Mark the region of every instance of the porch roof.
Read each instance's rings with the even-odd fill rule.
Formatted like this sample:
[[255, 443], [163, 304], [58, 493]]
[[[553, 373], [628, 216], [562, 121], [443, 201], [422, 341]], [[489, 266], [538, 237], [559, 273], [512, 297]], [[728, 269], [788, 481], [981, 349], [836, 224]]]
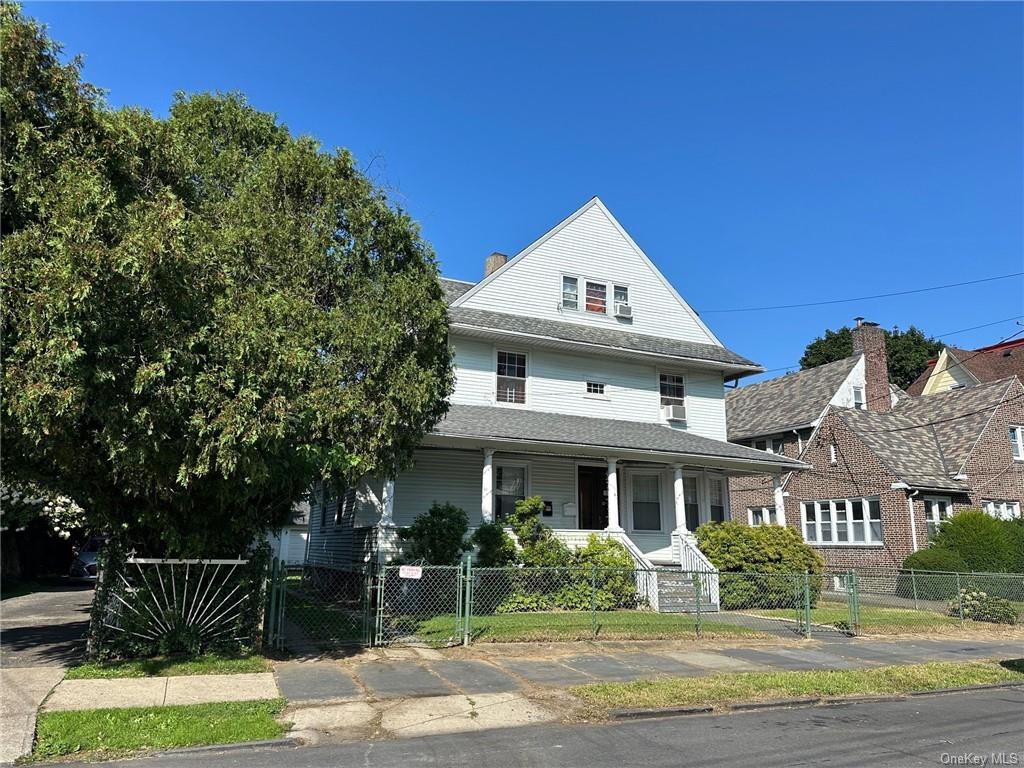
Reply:
[[452, 404], [445, 418], [437, 424], [425, 442], [434, 445], [466, 444], [524, 450], [539, 449], [559, 454], [629, 458], [670, 463], [692, 464], [750, 472], [785, 472], [808, 467], [797, 460], [702, 436], [666, 425], [534, 411], [514, 407], [476, 406]]

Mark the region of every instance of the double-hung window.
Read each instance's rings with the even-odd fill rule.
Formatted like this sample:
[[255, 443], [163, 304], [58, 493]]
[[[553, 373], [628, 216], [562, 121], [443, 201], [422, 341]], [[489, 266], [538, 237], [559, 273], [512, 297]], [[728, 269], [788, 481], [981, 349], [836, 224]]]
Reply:
[[659, 379], [661, 405], [685, 405], [685, 394], [684, 377], [680, 375], [661, 373]]
[[514, 510], [516, 501], [526, 499], [526, 465], [498, 465], [495, 470], [494, 507], [495, 521], [505, 521]]
[[496, 398], [497, 402], [506, 403], [524, 404], [526, 400], [526, 354], [498, 350], [497, 355], [497, 377]]
[[951, 507], [949, 499], [940, 497], [926, 497], [923, 499], [925, 522], [926, 520], [927, 535], [929, 539], [933, 538], [937, 532], [942, 522], [950, 516], [951, 512]]
[[1019, 501], [1003, 501], [982, 501], [982, 508], [986, 513], [994, 517], [1004, 520], [1012, 520], [1021, 517], [1021, 509]]
[[637, 531], [661, 531], [661, 522], [659, 476], [655, 474], [634, 474], [632, 478], [632, 499], [633, 529]]
[[562, 281], [562, 308], [572, 310], [578, 310], [579, 306], [578, 299], [578, 279], [574, 277], [563, 276]]
[[804, 540], [809, 543], [828, 545], [833, 544], [844, 545], [881, 544], [883, 540], [879, 500], [875, 498], [853, 498], [803, 502], [802, 507]]
[[727, 494], [725, 489], [726, 483], [725, 479], [715, 478], [709, 478], [708, 483], [710, 507], [710, 518], [711, 522], [725, 522], [726, 516], [726, 498]]
[[752, 527], [756, 527], [764, 525], [776, 525], [779, 523], [777, 513], [775, 506], [763, 506], [761, 507], [752, 507], [748, 508], [748, 522]]
[[606, 284], [597, 282], [586, 281], [586, 295], [585, 308], [587, 312], [606, 314], [607, 310], [607, 288]]
[[629, 290], [627, 286], [613, 285], [613, 299], [615, 304], [629, 304]]
[[1009, 438], [1011, 445], [1013, 459], [1019, 461], [1024, 461], [1024, 427], [1020, 426], [1011, 426], [1009, 429]]

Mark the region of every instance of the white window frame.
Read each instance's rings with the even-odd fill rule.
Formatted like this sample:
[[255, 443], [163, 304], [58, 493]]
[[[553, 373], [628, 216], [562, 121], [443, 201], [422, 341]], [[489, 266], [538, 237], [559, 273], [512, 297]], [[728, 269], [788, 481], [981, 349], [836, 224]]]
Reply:
[[[502, 407], [525, 408], [530, 401], [530, 385], [531, 357], [527, 350], [510, 346], [495, 346], [492, 357], [493, 386], [492, 390], [494, 399], [496, 405]], [[517, 354], [522, 354], [525, 358], [524, 401], [520, 403], [510, 402], [498, 399], [498, 381], [499, 377], [497, 372], [499, 352]], [[505, 377], [509, 379], [518, 377]]]
[[834, 465], [838, 465], [838, 459], [837, 446], [835, 442], [831, 442], [829, 446], [830, 464]]
[[657, 370], [657, 378], [659, 397], [659, 408], [668, 405], [663, 402], [664, 397], [661, 393], [661, 376], [672, 376], [681, 379], [683, 390], [683, 398], [669, 397], [673, 402], [668, 404], [677, 405], [682, 405], [686, 408], [687, 378], [685, 374], [677, 371], [665, 370]]
[[[627, 500], [628, 518], [628, 532], [639, 534], [663, 534], [668, 532], [672, 529], [666, 529], [666, 498], [664, 484], [664, 473], [653, 469], [628, 469], [623, 473], [628, 479], [628, 496]], [[637, 475], [652, 476], [656, 478], [657, 483], [659, 514], [659, 529], [637, 529], [635, 525], [633, 508], [634, 500], [634, 493], [633, 480]]]
[[[884, 523], [882, 519], [880, 498], [876, 496], [805, 501], [800, 504], [801, 533], [805, 542], [813, 546], [872, 547], [884, 547]], [[854, 526], [852, 504], [856, 501], [863, 504], [864, 520], [857, 524], [863, 526], [864, 541], [854, 541]], [[845, 504], [845, 522], [848, 537], [844, 540], [838, 540], [838, 504]], [[871, 504], [872, 500], [878, 505], [879, 517], [880, 537], [876, 539], [872, 531]], [[822, 537], [822, 519], [823, 505], [827, 505], [830, 518], [830, 539], [825, 541]], [[808, 505], [813, 505], [815, 512], [813, 523], [815, 538], [807, 538], [808, 527], [807, 510]]]
[[530, 486], [531, 478], [530, 465], [529, 461], [500, 459], [493, 459], [493, 467], [494, 477], [492, 491], [492, 507], [496, 521], [498, 516], [497, 498], [506, 494], [499, 494], [499, 484], [498, 479], [499, 469], [508, 468], [523, 469], [523, 498], [528, 498], [532, 495]]
[[[584, 397], [588, 399], [601, 400], [606, 401], [610, 399], [607, 382], [597, 377], [589, 377], [584, 380]], [[591, 385], [596, 385], [601, 387], [601, 392], [590, 392]]]
[[[609, 289], [610, 283], [602, 280], [587, 278], [583, 280], [583, 302], [582, 311], [586, 314], [602, 316], [611, 316]], [[587, 308], [587, 289], [589, 285], [602, 286], [604, 290], [604, 310], [600, 311], [592, 310]]]
[[[774, 505], [764, 505], [764, 506], [747, 507], [748, 526], [753, 527], [757, 527], [771, 525], [779, 525], [779, 521], [777, 509]], [[754, 518], [755, 511], [761, 515], [761, 522], [755, 523]]]
[[856, 385], [852, 386], [852, 400], [854, 409], [865, 410], [866, 408], [865, 387]]
[[[937, 533], [942, 523], [947, 520], [952, 516], [952, 502], [949, 497], [931, 495], [922, 497], [923, 512], [923, 516], [926, 526], [926, 532], [929, 539]], [[941, 513], [937, 505], [945, 503], [945, 511]]]
[[[559, 306], [563, 311], [581, 312], [580, 303], [580, 287], [581, 279], [578, 275], [563, 273], [561, 275], [559, 289]], [[576, 307], [567, 307], [564, 302], [565, 296], [565, 279], [576, 280]]]
[[1011, 446], [1012, 456], [1015, 461], [1024, 461], [1024, 426], [1018, 425], [1010, 425], [1008, 430]]
[[1021, 517], [1021, 506], [1019, 501], [1013, 500], [983, 500], [981, 504], [983, 511], [991, 516], [1001, 520], [1013, 520]]

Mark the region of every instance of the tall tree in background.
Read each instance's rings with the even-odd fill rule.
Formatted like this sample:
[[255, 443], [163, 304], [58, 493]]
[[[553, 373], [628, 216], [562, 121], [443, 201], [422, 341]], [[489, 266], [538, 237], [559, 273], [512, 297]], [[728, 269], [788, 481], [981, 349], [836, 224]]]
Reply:
[[3, 143], [2, 346], [4, 474], [8, 480], [72, 498], [85, 509], [93, 525], [109, 529], [140, 549], [178, 554], [238, 553], [258, 533], [285, 520], [292, 504], [316, 478], [347, 484], [368, 473], [389, 474], [405, 466], [423, 434], [443, 415], [452, 382], [446, 311], [433, 254], [413, 222], [357, 171], [348, 152], [326, 153], [310, 138], [295, 138], [271, 115], [253, 110], [240, 95], [176, 96], [166, 120], [136, 109], [109, 110], [96, 88], [81, 82], [78, 61], [62, 64], [58, 47], [15, 6], [3, 4], [0, 74]]
[[[887, 359], [890, 381], [904, 390], [924, 371], [928, 361], [938, 355], [944, 345], [938, 340], [928, 336], [912, 325], [905, 332], [898, 329], [886, 330]], [[845, 327], [835, 331], [827, 329], [824, 334], [808, 344], [800, 361], [802, 371], [853, 355], [853, 342], [851, 329]]]

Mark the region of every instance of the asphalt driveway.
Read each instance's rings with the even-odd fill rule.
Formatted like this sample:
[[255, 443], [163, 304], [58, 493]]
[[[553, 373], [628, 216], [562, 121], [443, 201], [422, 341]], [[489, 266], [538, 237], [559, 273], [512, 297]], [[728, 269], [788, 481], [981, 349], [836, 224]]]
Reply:
[[40, 666], [67, 666], [81, 658], [84, 652], [92, 599], [94, 592], [91, 584], [65, 582], [54, 585], [43, 591], [3, 600], [0, 604], [0, 667], [9, 668]]

